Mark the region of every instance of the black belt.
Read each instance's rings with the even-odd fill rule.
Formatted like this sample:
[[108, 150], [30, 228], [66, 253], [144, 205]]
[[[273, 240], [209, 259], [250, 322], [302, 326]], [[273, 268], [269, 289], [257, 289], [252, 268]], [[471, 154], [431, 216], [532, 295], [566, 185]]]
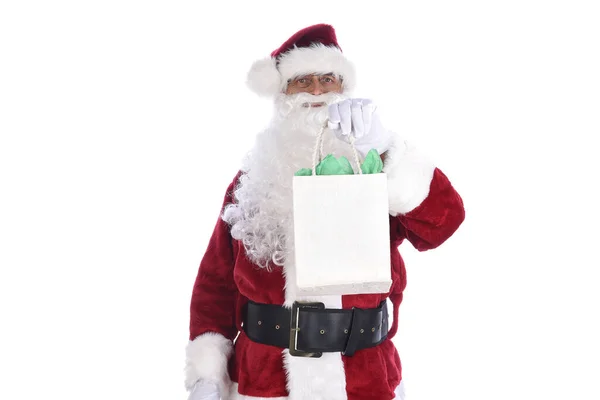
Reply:
[[358, 350], [377, 346], [386, 339], [388, 331], [388, 316], [387, 305], [384, 300], [379, 307], [370, 309], [326, 309], [322, 303], [294, 303], [291, 310], [282, 306], [267, 304], [261, 304], [250, 301], [245, 310], [243, 325], [244, 330], [249, 339], [258, 343], [290, 349], [290, 354], [295, 356], [312, 357], [321, 357], [323, 352], [340, 352], [347, 356], [351, 356]]

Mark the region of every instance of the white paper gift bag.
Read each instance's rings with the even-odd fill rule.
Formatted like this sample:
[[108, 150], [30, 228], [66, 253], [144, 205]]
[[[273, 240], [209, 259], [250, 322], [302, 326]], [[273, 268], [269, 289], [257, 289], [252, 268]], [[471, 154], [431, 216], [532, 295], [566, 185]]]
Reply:
[[[296, 284], [300, 295], [337, 295], [379, 293], [387, 293], [391, 285], [391, 266], [389, 226], [389, 206], [386, 174], [322, 175], [315, 175], [316, 159], [313, 163], [313, 176], [295, 176], [293, 182], [294, 224]], [[358, 157], [355, 151], [355, 157], [358, 165]]]

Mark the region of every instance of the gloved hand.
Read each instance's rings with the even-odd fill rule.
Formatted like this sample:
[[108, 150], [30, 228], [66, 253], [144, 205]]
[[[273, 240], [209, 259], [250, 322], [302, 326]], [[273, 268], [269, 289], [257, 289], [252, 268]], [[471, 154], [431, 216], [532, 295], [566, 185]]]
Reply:
[[394, 393], [395, 393], [395, 395], [394, 400], [404, 400], [405, 398], [404, 382], [402, 380], [399, 385], [400, 386], [397, 386]]
[[200, 380], [195, 384], [190, 393], [188, 400], [220, 400], [220, 395], [219, 390], [216, 384], [211, 382]]
[[354, 145], [363, 158], [372, 148], [376, 149], [380, 155], [388, 150], [391, 144], [392, 138], [392, 134], [383, 127], [376, 111], [376, 107], [370, 99], [350, 99], [330, 105], [328, 109], [329, 115], [329, 119], [328, 126], [339, 139], [349, 142], [352, 134], [355, 138]]

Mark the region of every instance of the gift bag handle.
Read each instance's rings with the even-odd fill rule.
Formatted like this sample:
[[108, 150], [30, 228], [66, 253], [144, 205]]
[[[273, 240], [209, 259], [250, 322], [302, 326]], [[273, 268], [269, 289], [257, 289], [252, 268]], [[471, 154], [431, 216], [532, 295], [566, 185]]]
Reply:
[[[313, 155], [312, 175], [316, 177], [316, 167], [318, 163], [323, 157], [323, 147], [324, 143], [323, 138], [325, 130], [327, 127], [327, 120], [321, 128], [317, 136], [316, 143]], [[364, 174], [360, 166], [360, 162], [358, 152], [354, 143], [356, 138], [352, 135], [349, 135], [350, 143], [353, 152], [354, 158], [359, 175]]]

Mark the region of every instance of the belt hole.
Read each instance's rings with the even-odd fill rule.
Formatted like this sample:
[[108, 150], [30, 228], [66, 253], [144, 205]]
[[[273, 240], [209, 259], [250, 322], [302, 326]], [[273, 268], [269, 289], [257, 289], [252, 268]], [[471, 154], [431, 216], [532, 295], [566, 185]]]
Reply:
[[276, 325], [275, 328], [277, 330], [281, 329], [280, 328], [280, 325]]
[[325, 334], [325, 330], [321, 329], [323, 330], [320, 330], [320, 334], [322, 335]]
[[364, 329], [360, 329], [360, 332], [361, 334], [364, 333]]
[[262, 321], [259, 320], [258, 323], [258, 325], [262, 325]]
[[348, 329], [344, 329], [344, 333], [347, 334], [348, 334]]

